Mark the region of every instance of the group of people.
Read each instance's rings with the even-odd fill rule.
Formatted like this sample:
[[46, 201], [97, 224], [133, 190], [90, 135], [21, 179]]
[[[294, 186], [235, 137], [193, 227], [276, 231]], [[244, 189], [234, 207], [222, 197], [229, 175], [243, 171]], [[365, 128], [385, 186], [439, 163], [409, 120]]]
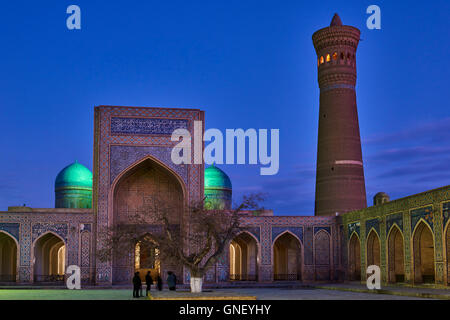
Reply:
[[[133, 279], [133, 297], [138, 298], [142, 296], [142, 283], [139, 272], [135, 272]], [[172, 271], [168, 271], [167, 283], [170, 291], [176, 291], [176, 284], [177, 280], [176, 276]], [[150, 271], [148, 271], [145, 277], [146, 287], [146, 296], [147, 296], [154, 282]], [[158, 291], [162, 291], [162, 287], [163, 285], [161, 276], [158, 273], [156, 281], [156, 287]]]

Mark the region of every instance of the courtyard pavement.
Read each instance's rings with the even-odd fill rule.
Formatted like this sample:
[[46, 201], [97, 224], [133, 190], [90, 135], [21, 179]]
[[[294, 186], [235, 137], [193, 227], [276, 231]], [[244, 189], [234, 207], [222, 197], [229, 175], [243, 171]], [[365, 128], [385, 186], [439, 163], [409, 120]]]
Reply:
[[[0, 300], [131, 300], [133, 299], [131, 290], [115, 289], [95, 289], [79, 290], [57, 289], [0, 289]], [[146, 300], [146, 297], [139, 300]]]
[[[200, 295], [203, 297], [215, 297], [219, 296], [224, 297], [231, 296], [235, 297], [252, 296], [259, 300], [411, 300], [422, 299], [417, 297], [410, 297], [382, 294], [365, 293], [357, 292], [334, 290], [307, 288], [300, 289], [278, 288], [247, 288], [245, 289], [220, 289], [208, 290]], [[24, 289], [4, 289], [0, 291], [0, 300], [145, 300], [149, 298], [132, 299], [132, 290], [122, 289], [108, 289], [100, 290], [96, 289], [88, 290], [60, 290], [54, 289], [46, 290], [36, 289], [32, 290]], [[192, 297], [191, 293], [187, 291], [179, 291], [173, 292], [166, 290], [160, 292], [152, 290], [150, 295], [156, 298], [171, 299], [175, 298]]]
[[364, 285], [358, 282], [352, 282], [348, 283], [319, 284], [313, 285], [316, 289], [336, 290], [346, 292], [365, 293], [389, 295], [402, 296], [416, 297], [423, 298], [430, 298], [450, 300], [450, 287], [435, 288], [425, 285], [412, 287], [407, 285], [389, 285], [387, 286], [383, 285], [380, 290], [376, 290], [374, 291], [370, 290]]
[[[204, 286], [204, 291], [200, 296], [204, 298], [213, 297], [234, 297], [240, 299], [248, 299], [252, 297], [261, 300], [399, 300], [422, 299], [435, 299], [450, 300], [450, 288], [444, 287], [438, 289], [427, 286], [413, 287], [405, 285], [383, 286], [381, 290], [368, 290], [366, 286], [358, 282], [336, 283], [303, 283], [299, 282], [253, 283], [237, 283], [229, 283], [227, 287], [219, 287], [208, 284]], [[68, 290], [61, 286], [57, 287], [19, 286], [0, 286], [0, 300], [133, 300], [131, 286], [126, 286], [101, 287], [83, 287], [83, 290]], [[171, 292], [165, 287], [163, 291], [157, 292], [153, 286], [151, 292], [152, 298], [161, 299], [179, 299], [196, 297], [189, 292], [189, 285], [181, 285], [176, 292]], [[138, 300], [146, 300], [149, 298], [145, 297]]]
[[[206, 297], [218, 297], [235, 296], [248, 297], [255, 296], [257, 300], [422, 300], [426, 298], [398, 296], [383, 294], [366, 293], [346, 291], [308, 288], [296, 289], [286, 288], [243, 288], [239, 289], [220, 289], [208, 290], [200, 295]], [[178, 299], [191, 296], [193, 295], [186, 291], [179, 291], [175, 292], [165, 291], [160, 292], [156, 291], [152, 291], [151, 296], [158, 299]]]

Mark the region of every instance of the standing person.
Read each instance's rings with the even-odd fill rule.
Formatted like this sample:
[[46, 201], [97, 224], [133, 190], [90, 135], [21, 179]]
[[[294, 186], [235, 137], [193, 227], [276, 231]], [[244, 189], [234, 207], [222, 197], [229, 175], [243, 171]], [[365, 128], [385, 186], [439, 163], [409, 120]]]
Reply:
[[160, 275], [161, 274], [158, 274], [157, 279], [157, 289], [160, 291], [162, 291], [162, 279]]
[[139, 298], [140, 296], [140, 294], [139, 294], [142, 284], [139, 274], [139, 272], [135, 272], [135, 274], [133, 278], [133, 297], [135, 298]]
[[169, 270], [168, 274], [167, 281], [169, 289], [169, 290], [174, 291], [176, 290], [176, 277], [171, 270], [170, 272]]
[[148, 297], [148, 294], [151, 288], [152, 283], [153, 285], [153, 280], [151, 276], [151, 272], [149, 271], [148, 270], [146, 277], [145, 276], [146, 284], [146, 294]]

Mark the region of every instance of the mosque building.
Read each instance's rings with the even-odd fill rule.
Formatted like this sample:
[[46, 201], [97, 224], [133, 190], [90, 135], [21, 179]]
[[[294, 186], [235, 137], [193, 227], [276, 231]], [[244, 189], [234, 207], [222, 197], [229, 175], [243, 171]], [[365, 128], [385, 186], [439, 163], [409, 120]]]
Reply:
[[[241, 223], [246, 229], [231, 241], [223, 257], [206, 273], [204, 282], [219, 285], [234, 282], [243, 285], [257, 282], [266, 283], [286, 281], [364, 281], [367, 276], [365, 270], [370, 265], [378, 265], [381, 269], [383, 283], [431, 284], [435, 286], [449, 286], [450, 279], [450, 185], [392, 201], [386, 193], [377, 193], [372, 206], [367, 207], [365, 185], [356, 102], [356, 52], [361, 33], [354, 27], [344, 25], [336, 14], [330, 25], [314, 33], [313, 42], [317, 55], [318, 78], [320, 90], [319, 129], [315, 213], [309, 216], [279, 216], [268, 210], [260, 214], [242, 213]], [[185, 222], [183, 205], [204, 199], [206, 207], [227, 210], [232, 205], [232, 182], [225, 172], [214, 164], [206, 168], [200, 164], [174, 164], [171, 160], [171, 151], [175, 144], [169, 136], [177, 128], [187, 129], [193, 135], [194, 121], [200, 121], [205, 128], [205, 113], [199, 109], [99, 106], [94, 109], [94, 156], [93, 173], [77, 161], [66, 167], [55, 178], [55, 208], [8, 207], [8, 211], [0, 212], [0, 283], [33, 284], [47, 284], [64, 283], [66, 266], [75, 265], [81, 267], [82, 283], [94, 285], [107, 285], [129, 283], [135, 270], [152, 270], [161, 273], [164, 280], [168, 270], [175, 271], [182, 283], [189, 283], [189, 273], [184, 267], [171, 265], [153, 258], [158, 256], [158, 249], [148, 253], [137, 244], [128, 257], [105, 262], [97, 258], [97, 251], [106, 245], [98, 235], [99, 231], [127, 219], [129, 214], [141, 210], [143, 204], [156, 193], [164, 196], [179, 208], [175, 213], [179, 227]]]

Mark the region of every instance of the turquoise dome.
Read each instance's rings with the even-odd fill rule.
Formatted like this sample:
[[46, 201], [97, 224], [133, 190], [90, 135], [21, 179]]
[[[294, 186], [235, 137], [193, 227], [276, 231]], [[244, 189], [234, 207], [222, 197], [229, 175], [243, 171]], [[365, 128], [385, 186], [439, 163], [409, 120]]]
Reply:
[[221, 210], [226, 209], [231, 209], [232, 199], [232, 186], [231, 181], [225, 172], [213, 165], [205, 169], [204, 176], [205, 185], [204, 183], [205, 207], [208, 209], [217, 209]]
[[64, 168], [57, 176], [55, 182], [55, 208], [92, 208], [92, 192], [93, 178], [92, 173], [88, 168], [77, 162], [76, 162]]
[[205, 169], [205, 177], [204, 175], [205, 183], [205, 188], [219, 188], [232, 189], [232, 186], [231, 181], [226, 173], [217, 167], [213, 165]]
[[55, 183], [55, 189], [57, 188], [69, 186], [74, 187], [72, 186], [92, 188], [93, 178], [92, 172], [87, 168], [83, 165], [77, 162], [76, 162], [66, 167], [57, 175]]

